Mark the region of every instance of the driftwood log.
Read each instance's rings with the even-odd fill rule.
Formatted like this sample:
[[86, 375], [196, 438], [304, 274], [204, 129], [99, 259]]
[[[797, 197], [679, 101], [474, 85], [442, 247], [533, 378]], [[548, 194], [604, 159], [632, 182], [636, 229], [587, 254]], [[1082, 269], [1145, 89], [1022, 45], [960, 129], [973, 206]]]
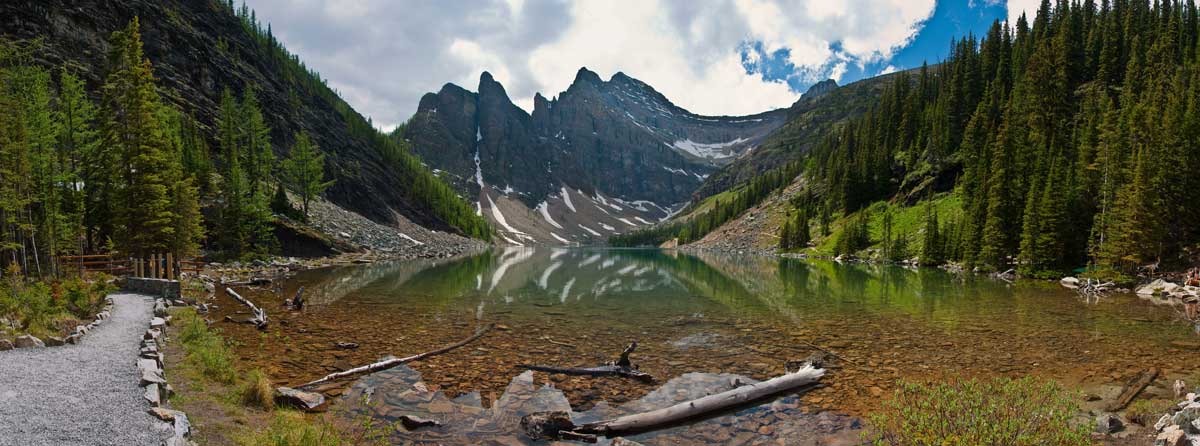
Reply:
[[1148, 386], [1156, 379], [1159, 373], [1159, 369], [1154, 366], [1141, 372], [1126, 384], [1118, 398], [1105, 408], [1106, 411], [1113, 412], [1121, 410], [1127, 406]]
[[648, 373], [642, 372], [632, 365], [629, 356], [637, 349], [637, 341], [633, 342], [623, 350], [618, 360], [601, 366], [581, 368], [518, 364], [517, 368], [576, 376], [617, 376], [649, 383], [654, 381], [654, 377]]
[[226, 293], [250, 309], [253, 317], [249, 320], [247, 322], [255, 325], [258, 329], [262, 330], [267, 327], [268, 319], [266, 312], [247, 299], [241, 296], [230, 288], [226, 287]]
[[613, 437], [647, 432], [675, 426], [688, 421], [716, 415], [774, 395], [789, 391], [817, 382], [826, 372], [822, 369], [809, 366], [760, 383], [743, 385], [727, 391], [684, 402], [664, 408], [642, 413], [628, 415], [605, 421], [576, 425], [558, 414], [543, 412], [533, 413], [523, 418], [521, 424], [526, 435], [535, 440], [577, 439], [581, 436], [596, 436]]
[[374, 363], [327, 375], [322, 378], [296, 387], [303, 389], [327, 382], [361, 374], [376, 372], [450, 351], [468, 344], [482, 337], [493, 328], [494, 323], [478, 328], [474, 335], [462, 340], [435, 350], [402, 358], [389, 358]]

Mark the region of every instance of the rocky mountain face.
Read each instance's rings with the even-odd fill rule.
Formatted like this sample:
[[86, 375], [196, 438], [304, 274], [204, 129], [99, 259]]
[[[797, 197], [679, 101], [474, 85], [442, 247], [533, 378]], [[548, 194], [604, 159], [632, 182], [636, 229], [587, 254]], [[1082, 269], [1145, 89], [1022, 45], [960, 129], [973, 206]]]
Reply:
[[42, 39], [43, 47], [34, 54], [38, 61], [50, 66], [66, 65], [87, 82], [89, 91], [97, 91], [104, 78], [109, 34], [126, 26], [133, 17], [139, 16], [146, 54], [152, 63], [163, 96], [210, 129], [215, 122], [221, 93], [226, 87], [239, 94], [246, 87], [255, 88], [270, 129], [277, 157], [284, 157], [296, 131], [306, 130], [326, 155], [326, 174], [337, 182], [326, 192], [329, 201], [380, 222], [392, 224], [405, 219], [439, 230], [451, 229], [431, 212], [429, 203], [414, 202], [404, 195], [405, 175], [386, 162], [378, 143], [365, 131], [352, 131], [351, 127], [365, 122], [350, 106], [323, 87], [317, 88], [285, 69], [288, 62], [270, 50], [244, 26], [221, 0], [18, 0], [0, 2], [0, 33], [5, 39]]
[[606, 81], [585, 68], [579, 70], [571, 86], [552, 100], [537, 94], [531, 114], [512, 104], [504, 89], [488, 72], [481, 75], [477, 93], [449, 83], [437, 93], [426, 94], [402, 135], [432, 168], [478, 203], [480, 213], [491, 219], [505, 237], [516, 243], [584, 243], [660, 221], [681, 207], [710, 174], [752, 151], [788, 119], [788, 111], [779, 110], [743, 117], [715, 117], [696, 115], [677, 106], [647, 84], [619, 72]]
[[892, 76], [884, 75], [859, 81], [840, 87], [834, 80], [828, 80], [815, 84], [796, 102], [785, 111], [785, 123], [760, 143], [754, 151], [732, 161], [708, 177], [704, 183], [696, 189], [692, 198], [696, 202], [747, 182], [753, 177], [798, 159], [838, 124], [866, 112], [871, 105], [876, 103]]

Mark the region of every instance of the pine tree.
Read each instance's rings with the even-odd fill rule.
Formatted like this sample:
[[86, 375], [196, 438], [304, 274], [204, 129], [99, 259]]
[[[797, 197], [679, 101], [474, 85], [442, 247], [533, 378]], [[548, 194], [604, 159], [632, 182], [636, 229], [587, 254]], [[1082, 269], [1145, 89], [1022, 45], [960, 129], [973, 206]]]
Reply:
[[309, 217], [309, 206], [311, 201], [322, 194], [334, 182], [324, 180], [324, 154], [318, 150], [306, 133], [301, 132], [296, 134], [295, 141], [289, 156], [283, 163], [282, 169], [286, 184], [301, 197], [302, 209], [305, 218]]
[[177, 216], [173, 213], [171, 198], [170, 157], [159, 114], [160, 105], [150, 62], [143, 54], [138, 20], [136, 16], [125, 30], [114, 33], [110, 43], [112, 49], [109, 55], [110, 71], [103, 88], [102, 116], [106, 119], [103, 128], [103, 144], [112, 147], [118, 162], [119, 189], [116, 198], [116, 238], [118, 250], [141, 256], [170, 249], [174, 235], [173, 221]]
[[81, 245], [86, 238], [85, 223], [86, 199], [85, 190], [87, 170], [98, 167], [88, 164], [88, 155], [97, 150], [98, 134], [95, 128], [96, 121], [94, 104], [87, 97], [84, 83], [64, 68], [60, 73], [60, 84], [55, 117], [59, 127], [58, 141], [59, 163], [61, 167], [59, 186], [62, 199], [61, 204], [64, 223], [63, 246], [75, 252], [82, 252], [85, 248]]

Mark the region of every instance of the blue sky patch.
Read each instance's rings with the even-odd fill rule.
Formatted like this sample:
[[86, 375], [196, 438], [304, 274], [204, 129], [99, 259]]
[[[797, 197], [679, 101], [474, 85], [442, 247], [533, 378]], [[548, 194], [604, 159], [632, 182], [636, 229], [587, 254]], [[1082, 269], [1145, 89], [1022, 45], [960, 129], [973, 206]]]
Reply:
[[863, 60], [843, 51], [841, 42], [832, 42], [829, 47], [832, 56], [822, 64], [810, 66], [797, 66], [789, 61], [790, 50], [786, 48], [778, 49], [768, 53], [761, 41], [745, 41], [739, 48], [742, 66], [748, 74], [759, 74], [764, 81], [786, 82], [791, 90], [802, 94], [812, 85], [825, 79], [834, 78], [842, 85], [896, 70], [916, 68], [926, 62], [933, 64], [942, 61], [949, 52], [951, 40], [972, 34], [976, 36], [984, 35], [994, 20], [1006, 20], [1007, 8], [1004, 2], [983, 0], [938, 0], [932, 16], [919, 26], [919, 31], [907, 44], [894, 50], [888, 59]]

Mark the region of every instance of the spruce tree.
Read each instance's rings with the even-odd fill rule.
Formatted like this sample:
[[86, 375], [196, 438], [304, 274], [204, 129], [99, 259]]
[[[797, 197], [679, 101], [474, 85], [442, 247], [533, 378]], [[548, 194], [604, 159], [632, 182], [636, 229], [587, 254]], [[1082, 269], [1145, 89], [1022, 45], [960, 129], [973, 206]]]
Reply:
[[300, 196], [304, 218], [309, 217], [310, 202], [321, 195], [334, 182], [324, 180], [324, 154], [319, 151], [305, 132], [298, 132], [295, 137], [295, 142], [288, 157], [283, 163], [282, 169], [285, 181], [290, 188]]
[[110, 41], [111, 50], [109, 55], [110, 69], [103, 88], [102, 116], [106, 119], [103, 128], [103, 144], [113, 148], [113, 153], [119, 161], [118, 174], [119, 189], [116, 198], [116, 246], [123, 252], [139, 255], [163, 252], [170, 248], [174, 234], [173, 222], [176, 217], [173, 211], [171, 199], [170, 157], [159, 114], [159, 98], [155, 86], [150, 62], [143, 54], [138, 20], [136, 16], [125, 30], [114, 33]]

